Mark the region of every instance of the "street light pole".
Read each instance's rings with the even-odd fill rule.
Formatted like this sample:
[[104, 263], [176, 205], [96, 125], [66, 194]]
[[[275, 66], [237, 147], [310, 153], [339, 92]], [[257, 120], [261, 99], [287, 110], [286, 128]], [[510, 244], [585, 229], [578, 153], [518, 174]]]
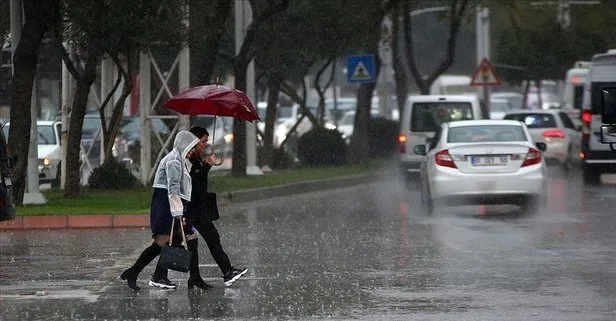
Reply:
[[[482, 6], [478, 6], [476, 9], [476, 51], [477, 65], [479, 66], [484, 58], [490, 59], [490, 29], [489, 8]], [[479, 94], [483, 96], [483, 100], [485, 107], [485, 111], [486, 115], [489, 115], [490, 109], [490, 86], [484, 85], [479, 88], [480, 93]]]
[[[246, 31], [252, 20], [253, 13], [249, 1], [241, 0], [235, 0], [235, 41], [236, 54], [240, 52], [246, 33]], [[246, 171], [247, 175], [263, 175], [263, 173], [257, 165], [256, 158], [256, 130], [255, 125], [251, 122], [245, 122], [246, 130], [246, 156], [247, 164]], [[246, 74], [246, 93], [252, 102], [255, 102], [255, 87], [254, 64], [254, 59], [252, 59], [248, 66]]]

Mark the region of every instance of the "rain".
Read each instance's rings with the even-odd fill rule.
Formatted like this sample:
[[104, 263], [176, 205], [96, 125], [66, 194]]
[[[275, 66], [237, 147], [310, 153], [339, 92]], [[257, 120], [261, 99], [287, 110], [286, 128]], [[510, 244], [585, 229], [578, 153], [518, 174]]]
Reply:
[[[61, 320], [288, 320], [307, 321], [385, 320], [616, 321], [616, 62], [615, 1], [345, 0], [212, 0], [204, 1], [128, 0], [88, 1], [79, 0], [9, 0], [0, 5], [0, 321]], [[167, 291], [148, 284], [157, 262], [148, 264], [137, 278], [138, 292], [119, 277], [152, 242], [149, 216], [152, 181], [161, 158], [171, 151], [175, 134], [196, 125], [211, 131], [207, 152], [220, 157], [209, 175], [209, 191], [217, 193], [220, 218], [214, 221], [224, 250], [235, 266], [249, 270], [229, 285], [202, 236], [198, 236], [199, 272], [211, 289], [189, 289], [189, 274], [170, 270], [167, 278], [178, 287]], [[149, 197], [135, 213], [144, 222], [130, 226], [37, 228], [26, 223], [55, 217], [47, 214], [59, 199], [87, 201], [91, 191], [129, 193], [146, 189]], [[246, 190], [229, 191], [224, 178], [276, 177], [280, 173], [333, 167], [343, 170], [377, 164], [380, 168], [352, 175], [304, 180], [264, 187], [256, 183]], [[500, 199], [499, 183], [513, 180], [532, 167], [542, 174], [541, 191], [516, 190], [512, 204], [444, 204], [457, 197]], [[446, 134], [450, 124], [467, 122], [519, 126], [518, 137], [489, 142], [490, 136], [503, 133], [497, 125], [478, 139], [470, 129], [452, 143]], [[444, 171], [451, 186], [463, 186], [459, 192], [437, 196], [435, 186]], [[474, 189], [483, 174], [496, 177], [480, 194]], [[488, 152], [452, 152], [493, 142]], [[206, 92], [230, 96], [204, 98]], [[503, 152], [514, 141], [516, 152]], [[92, 220], [109, 218], [103, 213]]]

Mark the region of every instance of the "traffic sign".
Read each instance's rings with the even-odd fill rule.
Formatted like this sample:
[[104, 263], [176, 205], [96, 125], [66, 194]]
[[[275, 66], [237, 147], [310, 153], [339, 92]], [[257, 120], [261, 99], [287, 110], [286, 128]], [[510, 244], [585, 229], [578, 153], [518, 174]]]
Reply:
[[347, 78], [348, 82], [355, 83], [371, 83], [376, 81], [375, 61], [375, 57], [371, 53], [366, 55], [353, 55], [347, 57]]
[[474, 86], [497, 86], [502, 84], [501, 78], [497, 75], [493, 66], [489, 61], [487, 57], [484, 57], [477, 69], [476, 69], [472, 78], [471, 85]]

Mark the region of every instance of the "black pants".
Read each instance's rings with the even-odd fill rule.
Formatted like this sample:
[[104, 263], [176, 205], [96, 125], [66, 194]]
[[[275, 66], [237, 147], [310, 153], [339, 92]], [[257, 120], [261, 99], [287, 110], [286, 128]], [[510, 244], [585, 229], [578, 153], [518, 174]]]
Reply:
[[220, 236], [213, 222], [208, 220], [197, 218], [193, 213], [187, 215], [187, 219], [195, 228], [203, 238], [205, 241], [213, 258], [224, 275], [232, 268], [230, 261], [221, 244], [220, 240]]

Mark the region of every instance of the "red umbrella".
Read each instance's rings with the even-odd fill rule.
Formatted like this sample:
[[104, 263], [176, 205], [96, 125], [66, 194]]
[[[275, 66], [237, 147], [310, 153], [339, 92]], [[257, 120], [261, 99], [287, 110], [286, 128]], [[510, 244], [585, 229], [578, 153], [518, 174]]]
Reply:
[[[255, 108], [245, 93], [241, 91], [225, 86], [216, 84], [193, 87], [188, 89], [176, 95], [163, 104], [164, 107], [174, 110], [182, 114], [189, 115], [202, 115], [227, 116], [237, 118], [241, 120], [248, 121], [260, 120]], [[215, 116], [212, 150], [211, 154], [213, 155], [216, 129], [216, 118]], [[221, 165], [224, 159], [218, 156], [215, 165]]]
[[226, 116], [233, 117], [247, 121], [261, 120], [258, 115], [254, 106], [244, 92], [225, 86], [215, 84], [193, 87], [188, 89], [169, 99], [163, 106], [174, 110], [182, 114], [191, 115], [203, 115]]

